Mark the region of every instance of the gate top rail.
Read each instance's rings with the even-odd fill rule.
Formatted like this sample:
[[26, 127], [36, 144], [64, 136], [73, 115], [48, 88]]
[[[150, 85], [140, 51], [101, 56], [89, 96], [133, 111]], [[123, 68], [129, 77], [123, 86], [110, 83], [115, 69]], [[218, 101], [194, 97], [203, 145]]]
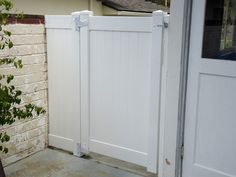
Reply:
[[[152, 32], [152, 27], [163, 27], [167, 28], [168, 27], [169, 15], [166, 13], [162, 11], [154, 11], [152, 15], [152, 17], [130, 17], [126, 16], [118, 17], [114, 17], [111, 19], [110, 17], [98, 16], [91, 16], [94, 14], [90, 11], [85, 10], [87, 11], [72, 12], [73, 21], [75, 24], [75, 29], [79, 32], [81, 27], [89, 26], [90, 31], [91, 30], [95, 30], [116, 31], [125, 31], [146, 32]], [[126, 24], [126, 28], [124, 30], [124, 27], [119, 27], [121, 26], [125, 26], [121, 24]], [[144, 25], [140, 25], [141, 22]]]

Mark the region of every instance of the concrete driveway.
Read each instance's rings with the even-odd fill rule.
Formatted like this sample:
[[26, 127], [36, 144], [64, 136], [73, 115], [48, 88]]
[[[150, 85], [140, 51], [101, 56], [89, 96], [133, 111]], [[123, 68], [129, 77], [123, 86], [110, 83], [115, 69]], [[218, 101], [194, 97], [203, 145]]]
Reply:
[[9, 166], [5, 167], [6, 176], [9, 177], [141, 177], [141, 176], [116, 168], [99, 163], [92, 160], [89, 160], [76, 157], [67, 153], [56, 150], [47, 149], [44, 151], [40, 152]]

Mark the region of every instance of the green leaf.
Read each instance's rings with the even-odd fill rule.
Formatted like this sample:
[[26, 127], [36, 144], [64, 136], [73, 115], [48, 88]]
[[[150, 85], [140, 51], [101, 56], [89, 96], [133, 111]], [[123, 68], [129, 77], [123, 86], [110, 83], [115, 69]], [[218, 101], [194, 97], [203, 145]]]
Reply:
[[8, 47], [11, 48], [13, 47], [13, 44], [11, 40], [8, 44]]
[[14, 76], [12, 75], [8, 75], [7, 78], [7, 83], [9, 84], [14, 78]]
[[3, 153], [4, 152], [6, 155], [8, 152], [8, 148], [4, 147]]
[[16, 97], [20, 96], [22, 93], [22, 91], [18, 90], [17, 89], [15, 96]]
[[11, 32], [9, 31], [3, 30], [4, 34], [10, 37], [11, 36]]

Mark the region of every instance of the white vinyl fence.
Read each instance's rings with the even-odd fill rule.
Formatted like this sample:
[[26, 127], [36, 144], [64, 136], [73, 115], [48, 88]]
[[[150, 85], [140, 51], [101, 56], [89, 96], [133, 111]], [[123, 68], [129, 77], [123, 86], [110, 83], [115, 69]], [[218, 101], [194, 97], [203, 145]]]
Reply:
[[78, 156], [84, 153], [94, 152], [120, 159], [147, 167], [148, 171], [157, 172], [158, 152], [159, 117], [160, 113], [160, 102], [163, 54], [165, 44], [165, 40], [167, 36], [165, 28], [168, 18], [166, 14], [160, 11], [154, 12], [152, 17], [126, 17], [92, 16], [92, 12], [86, 11], [72, 13], [72, 16], [46, 16], [47, 40], [48, 49], [49, 93], [49, 145], [71, 151]]

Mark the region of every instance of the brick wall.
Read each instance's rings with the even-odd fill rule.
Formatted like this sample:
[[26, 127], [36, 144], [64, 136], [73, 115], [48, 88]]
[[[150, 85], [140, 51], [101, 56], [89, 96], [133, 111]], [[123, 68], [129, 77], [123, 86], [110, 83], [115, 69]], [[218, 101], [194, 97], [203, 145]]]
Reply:
[[[47, 68], [46, 55], [45, 32], [44, 24], [20, 24], [17, 22], [19, 24], [9, 24], [7, 27], [8, 30], [12, 32], [12, 39], [14, 46], [11, 50], [7, 50], [0, 53], [1, 56], [11, 54], [18, 56], [23, 61], [24, 67], [21, 69], [17, 70], [13, 67], [7, 66], [0, 66], [0, 73], [8, 74], [11, 73], [15, 76], [14, 83], [23, 91], [22, 102], [25, 103], [34, 103], [45, 108], [47, 112]], [[4, 165], [9, 164], [28, 156], [36, 152], [44, 149], [47, 144], [47, 126], [48, 118], [47, 114], [40, 116], [30, 120], [16, 121], [13, 125], [5, 127], [1, 127], [0, 130], [6, 129], [10, 136], [11, 134], [11, 139], [9, 143], [7, 143], [7, 147], [9, 147], [9, 154], [0, 154], [2, 160]]]

